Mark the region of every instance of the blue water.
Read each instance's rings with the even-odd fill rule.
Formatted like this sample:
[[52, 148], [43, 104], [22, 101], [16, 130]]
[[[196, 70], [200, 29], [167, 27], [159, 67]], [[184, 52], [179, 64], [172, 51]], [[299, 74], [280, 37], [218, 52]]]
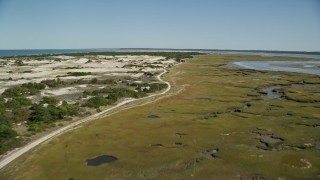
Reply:
[[299, 54], [283, 53], [279, 53], [261, 52], [252, 52], [246, 51], [248, 52], [231, 51], [212, 51], [209, 53], [214, 54], [222, 54], [245, 55], [253, 55], [275, 57], [279, 56], [280, 57], [294, 57], [307, 58], [320, 59], [320, 54]]
[[320, 61], [241, 61], [237, 62], [234, 62], [234, 64], [249, 69], [261, 70], [278, 71], [294, 72], [303, 73], [309, 74], [320, 75], [320, 69], [318, 68], [320, 65]]
[[34, 55], [49, 54], [53, 54], [72, 53], [76, 53], [95, 52], [109, 52], [117, 50], [115, 49], [31, 49], [29, 50], [0, 50], [0, 57], [3, 56], [10, 56], [29, 55]]
[[168, 49], [164, 49], [166, 50], [160, 49], [131, 49], [111, 48], [103, 48], [99, 49], [41, 49], [19, 50], [0, 50], [0, 57], [3, 56], [9, 56], [30, 55], [52, 54], [72, 53], [76, 53], [97, 52], [165, 52], [189, 51], [190, 52], [195, 51], [204, 53], [217, 54], [231, 54], [248, 55], [271, 56], [299, 57], [304, 58], [313, 58], [320, 59], [320, 54], [290, 54], [282, 53], [260, 52], [253, 52], [247, 51], [243, 52], [239, 51], [226, 51], [220, 50], [222, 51], [210, 50], [190, 50]]

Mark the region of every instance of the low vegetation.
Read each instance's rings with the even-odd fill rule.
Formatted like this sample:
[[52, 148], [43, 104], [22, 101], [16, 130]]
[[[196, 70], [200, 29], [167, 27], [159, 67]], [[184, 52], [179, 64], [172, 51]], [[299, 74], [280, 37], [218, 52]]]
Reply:
[[42, 81], [40, 82], [44, 84], [45, 84], [49, 87], [52, 88], [56, 87], [60, 87], [66, 84], [63, 80], [62, 82], [60, 78], [56, 78], [58, 79], [50, 79]]
[[[85, 125], [68, 133], [64, 134], [32, 151], [28, 155], [18, 159], [0, 173], [1, 179], [41, 179], [45, 177], [53, 179], [90, 179], [94, 178], [113, 179], [265, 179], [317, 179], [320, 167], [319, 144], [319, 102], [309, 102], [319, 90], [317, 83], [307, 87], [307, 82], [319, 82], [319, 77], [303, 74], [280, 72], [259, 71], [225, 67], [229, 62], [247, 60], [298, 60], [297, 58], [249, 56], [241, 55], [218, 55], [197, 56], [197, 57], [171, 70], [165, 78], [173, 84], [173, 91], [170, 96], [151, 103], [122, 111]], [[284, 94], [291, 99], [264, 99], [262, 94], [258, 93], [263, 89], [275, 85], [284, 86]], [[111, 155], [119, 158], [116, 162], [95, 167], [88, 167], [84, 165], [86, 159], [97, 157], [104, 154]], [[289, 85], [304, 82], [305, 87], [292, 87]], [[105, 91], [93, 96], [107, 97], [107, 88]], [[279, 74], [282, 78], [271, 78]], [[135, 85], [130, 88], [135, 89], [139, 85]], [[150, 84], [142, 84], [142, 88]]]
[[61, 120], [68, 116], [72, 116], [77, 115], [79, 110], [79, 106], [76, 104], [69, 104], [65, 101], [64, 100], [61, 106], [55, 106], [54, 104], [50, 104], [49, 103], [47, 107], [45, 107], [41, 104], [33, 104], [30, 109], [32, 111], [28, 120], [29, 130], [30, 131], [34, 132], [38, 132], [42, 131], [47, 127], [57, 120]]
[[25, 96], [30, 95], [34, 95], [40, 92], [40, 90], [44, 89], [45, 88], [45, 84], [41, 83], [26, 83], [19, 86], [12, 87], [5, 90], [2, 94], [2, 96], [7, 97]]
[[92, 75], [92, 72], [68, 72], [67, 75], [61, 75], [63, 76], [59, 75], [56, 77], [60, 77], [75, 76], [85, 76]]
[[137, 92], [129, 89], [123, 88], [113, 88], [109, 89], [105, 88], [103, 89], [92, 91], [84, 91], [83, 94], [85, 96], [89, 96], [87, 95], [94, 96], [82, 105], [86, 107], [98, 108], [101, 106], [111, 105], [112, 104], [118, 101], [119, 99], [124, 98], [130, 98], [128, 97], [135, 98], [139, 98], [147, 95], [143, 92]]

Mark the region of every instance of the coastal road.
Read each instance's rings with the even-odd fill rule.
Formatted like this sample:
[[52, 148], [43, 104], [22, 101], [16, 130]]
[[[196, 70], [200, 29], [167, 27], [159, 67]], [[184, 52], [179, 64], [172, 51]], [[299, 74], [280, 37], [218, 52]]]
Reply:
[[171, 88], [171, 84], [161, 79], [161, 76], [167, 72], [165, 69], [164, 72], [163, 72], [157, 76], [157, 79], [161, 82], [167, 84], [168, 86], [166, 90], [156, 94], [153, 94], [149, 96], [137, 99], [129, 99], [122, 102], [106, 110], [83, 119], [67, 125], [44, 136], [20, 148], [18, 148], [6, 155], [0, 160], [0, 169], [1, 169], [14, 160], [23, 154], [27, 152], [33, 148], [41, 144], [42, 143], [52, 139], [70, 130], [83, 123], [97, 119], [103, 117], [104, 114], [125, 105], [125, 104], [136, 101], [145, 99], [156, 96], [162, 95], [168, 92]]

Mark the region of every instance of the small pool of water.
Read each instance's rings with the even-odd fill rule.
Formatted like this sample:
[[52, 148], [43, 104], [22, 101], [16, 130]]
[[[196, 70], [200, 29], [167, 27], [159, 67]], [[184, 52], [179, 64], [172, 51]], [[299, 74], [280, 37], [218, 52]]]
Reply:
[[87, 159], [86, 161], [86, 165], [89, 166], [98, 166], [105, 163], [110, 163], [115, 161], [119, 159], [113, 156], [107, 155], [100, 155], [102, 156], [98, 156], [95, 158], [91, 159]]
[[154, 119], [155, 118], [159, 118], [159, 116], [155, 115], [149, 115], [148, 118]]
[[268, 87], [261, 90], [266, 94], [262, 97], [265, 99], [282, 99], [282, 94], [277, 91], [277, 89], [282, 88], [279, 86], [270, 86], [272, 87]]
[[272, 75], [271, 78], [276, 79], [281, 79], [283, 77], [280, 75]]
[[262, 142], [271, 143], [272, 144], [280, 142], [284, 141], [283, 140], [282, 138], [271, 136], [273, 135], [262, 135], [260, 139]]

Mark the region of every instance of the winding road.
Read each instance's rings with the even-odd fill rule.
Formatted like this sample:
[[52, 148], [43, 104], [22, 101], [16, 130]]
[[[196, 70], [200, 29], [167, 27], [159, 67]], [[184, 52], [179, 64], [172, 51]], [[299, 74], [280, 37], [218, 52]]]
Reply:
[[157, 76], [157, 79], [161, 82], [167, 84], [168, 86], [166, 90], [156, 94], [153, 94], [149, 96], [137, 99], [129, 99], [122, 102], [110, 108], [99, 113], [95, 114], [91, 116], [75, 122], [67, 125], [66, 126], [52, 132], [34, 141], [33, 141], [26, 145], [20, 148], [18, 148], [6, 155], [0, 160], [0, 169], [4, 168], [4, 167], [17, 158], [28, 151], [44, 142], [45, 142], [54, 138], [70, 130], [83, 123], [90, 121], [95, 120], [101, 117], [103, 117], [102, 115], [113, 110], [125, 105], [128, 103], [136, 101], [141, 100], [160, 95], [162, 95], [168, 92], [171, 88], [171, 84], [168, 82], [161, 79], [161, 76], [167, 72], [165, 69], [164, 72], [163, 72]]

